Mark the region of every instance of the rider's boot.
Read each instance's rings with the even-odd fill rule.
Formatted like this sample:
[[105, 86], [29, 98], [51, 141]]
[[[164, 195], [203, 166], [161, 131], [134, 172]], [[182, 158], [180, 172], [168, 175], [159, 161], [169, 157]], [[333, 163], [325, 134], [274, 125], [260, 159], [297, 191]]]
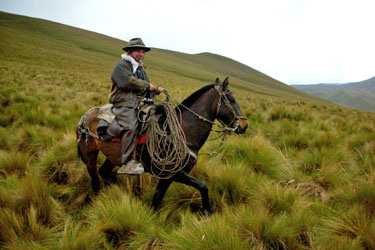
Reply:
[[135, 160], [130, 160], [130, 161], [124, 164], [118, 169], [117, 173], [120, 174], [136, 175], [140, 175], [144, 173], [144, 169], [142, 165], [142, 164]]

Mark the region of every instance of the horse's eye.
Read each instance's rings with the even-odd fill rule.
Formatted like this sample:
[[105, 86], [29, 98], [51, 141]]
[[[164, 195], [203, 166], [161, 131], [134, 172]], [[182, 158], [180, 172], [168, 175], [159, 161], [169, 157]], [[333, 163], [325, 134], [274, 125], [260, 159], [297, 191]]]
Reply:
[[235, 100], [233, 96], [231, 95], [227, 95], [228, 100], [231, 102], [235, 102]]

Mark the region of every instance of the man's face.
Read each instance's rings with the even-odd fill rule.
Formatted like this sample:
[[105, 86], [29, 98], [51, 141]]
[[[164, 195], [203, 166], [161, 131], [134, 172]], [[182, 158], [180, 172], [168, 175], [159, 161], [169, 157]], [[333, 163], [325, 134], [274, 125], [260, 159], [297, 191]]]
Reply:
[[144, 57], [145, 55], [145, 51], [142, 49], [136, 49], [138, 50], [134, 50], [130, 55], [131, 56], [139, 63]]

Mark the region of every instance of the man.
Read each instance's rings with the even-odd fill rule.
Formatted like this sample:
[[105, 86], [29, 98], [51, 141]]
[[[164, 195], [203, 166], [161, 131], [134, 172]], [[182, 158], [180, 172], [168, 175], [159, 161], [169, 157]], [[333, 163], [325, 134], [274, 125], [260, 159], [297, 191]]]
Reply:
[[112, 110], [116, 116], [115, 120], [109, 125], [107, 132], [108, 136], [113, 137], [121, 137], [121, 161], [122, 165], [117, 173], [124, 174], [138, 175], [144, 173], [144, 167], [138, 162], [131, 159], [136, 146], [136, 131], [138, 123], [136, 109], [139, 101], [152, 91], [160, 93], [164, 90], [160, 87], [156, 87], [151, 84], [143, 66], [142, 60], [147, 52], [152, 49], [146, 47], [141, 38], [134, 38], [129, 41], [127, 46], [122, 49], [128, 53], [122, 55], [122, 60], [116, 64], [112, 73], [111, 78], [113, 83], [109, 99], [113, 106]]

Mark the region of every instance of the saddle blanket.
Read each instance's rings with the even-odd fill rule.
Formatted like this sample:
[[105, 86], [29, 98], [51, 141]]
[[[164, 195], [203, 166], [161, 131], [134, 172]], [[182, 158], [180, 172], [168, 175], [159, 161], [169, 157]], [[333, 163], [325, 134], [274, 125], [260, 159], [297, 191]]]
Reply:
[[[144, 144], [146, 141], [147, 137], [146, 133], [142, 135], [137, 139], [137, 144]], [[111, 141], [114, 142], [119, 142], [119, 143], [121, 142], [121, 138], [115, 137], [116, 138], [112, 138]], [[99, 140], [101, 140], [100, 138]]]

